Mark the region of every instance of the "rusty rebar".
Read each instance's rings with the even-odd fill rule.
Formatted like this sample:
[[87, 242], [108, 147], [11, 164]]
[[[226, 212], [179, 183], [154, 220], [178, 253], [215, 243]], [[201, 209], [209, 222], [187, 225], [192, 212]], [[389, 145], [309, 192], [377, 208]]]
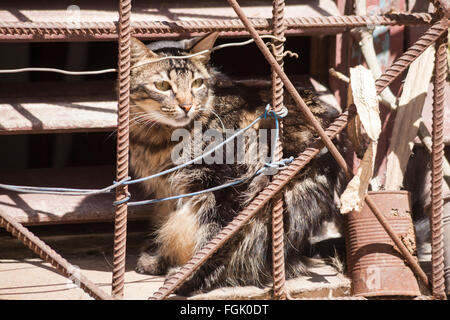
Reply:
[[[0, 21], [0, 40], [15, 40], [19, 39], [43, 41], [68, 40], [74, 41], [101, 40], [114, 40], [118, 38], [119, 22], [81, 22], [75, 27], [64, 22], [46, 22], [36, 21], [32, 22]], [[310, 29], [316, 29], [323, 32], [323, 29], [339, 28], [338, 32], [342, 32], [347, 28], [364, 27], [374, 25], [390, 26], [397, 25], [426, 25], [435, 19], [435, 15], [424, 13], [398, 13], [379, 16], [351, 16], [307, 17], [285, 18], [286, 30], [306, 31]], [[132, 32], [136, 37], [169, 36], [177, 36], [181, 34], [213, 32], [213, 31], [236, 32], [245, 32], [246, 28], [239, 19], [203, 19], [201, 20], [177, 21], [172, 22], [162, 21], [136, 21], [131, 24]], [[261, 19], [251, 19], [255, 28], [261, 32], [270, 32], [273, 26], [271, 19]]]
[[[435, 46], [435, 58], [433, 98], [432, 127], [432, 147], [431, 168], [432, 174], [431, 207], [431, 225], [432, 237], [431, 241], [432, 249], [432, 293], [435, 298], [445, 299], [444, 259], [443, 218], [443, 197], [442, 193], [443, 173], [444, 141], [444, 111], [445, 89], [447, 73], [447, 31], [437, 39]], [[443, 19], [444, 27], [448, 28], [448, 24]]]
[[[311, 153], [311, 149], [307, 149], [286, 169], [277, 174], [272, 182], [248, 206], [236, 216], [232, 222], [226, 227], [212, 240], [189, 260], [182, 268], [180, 272], [167, 279], [164, 285], [152, 296], [157, 299], [163, 299], [171, 293], [186, 279], [194, 272], [235, 233], [260, 209], [265, 205], [276, 192], [269, 192], [275, 188], [279, 187], [281, 183], [286, 183], [291, 177], [280, 176], [288, 170], [292, 173], [292, 165], [300, 166], [299, 162], [305, 157], [309, 157], [307, 163], [305, 160], [304, 166], [317, 154], [319, 149], [314, 149], [317, 151]], [[382, 79], [389, 77], [391, 81], [383, 81], [377, 85], [377, 95], [381, 92], [406, 69], [407, 65], [413, 62], [419, 55], [411, 55], [407, 50], [398, 60], [408, 64], [403, 68], [397, 68], [392, 70], [388, 70], [379, 77]], [[344, 129], [347, 124], [348, 110], [340, 115], [329, 128], [327, 132], [335, 130], [336, 134]], [[423, 41], [432, 41], [427, 46], [431, 45], [433, 40], [427, 39]], [[404, 55], [412, 57], [405, 60]], [[302, 167], [297, 167], [299, 173]], [[277, 189], [281, 190], [284, 185]], [[336, 135], [329, 135], [332, 138]]]
[[[120, 0], [119, 5], [119, 42], [118, 65], [118, 119], [117, 142], [117, 152], [116, 175], [117, 181], [122, 181], [128, 177], [128, 171], [129, 161], [128, 157], [129, 149], [129, 100], [130, 78], [130, 49], [131, 27], [130, 23], [131, 15], [131, 0]], [[121, 202], [115, 206], [115, 222], [114, 239], [113, 262], [112, 289], [112, 294], [116, 297], [123, 298], [124, 292], [124, 284], [126, 253], [127, 219], [127, 205], [126, 201], [128, 194], [128, 186], [122, 185], [116, 189], [116, 201]]]
[[95, 299], [104, 300], [109, 300], [114, 298], [99, 288], [83, 275], [78, 273], [78, 269], [67, 261], [41, 240], [26, 228], [23, 226], [12, 217], [4, 212], [0, 210], [0, 227], [4, 228], [40, 257], [45, 261], [50, 263], [54, 268], [64, 276], [71, 279], [74, 282], [89, 295]]
[[397, 59], [375, 82], [378, 94], [385, 88], [391, 84], [399, 74], [400, 74], [419, 56], [441, 36], [447, 29], [445, 25], [445, 21], [441, 20], [432, 25], [420, 38]]
[[[267, 204], [269, 200], [282, 190], [295, 175], [299, 172], [319, 153], [323, 146], [322, 140], [317, 139], [311, 146], [304, 151], [285, 169], [280, 171], [274, 176], [272, 181], [251, 201], [249, 205], [245, 208], [226, 226], [182, 267], [179, 272], [166, 279], [164, 285], [153, 295], [153, 299], [163, 299], [169, 295], [180, 286], [180, 284], [190, 276], [194, 272], [238, 231], [261, 209]], [[345, 128], [349, 115], [348, 111], [344, 111], [328, 128], [325, 133], [332, 139]]]
[[372, 211], [377, 219], [388, 234], [391, 238], [417, 277], [426, 287], [429, 287], [429, 281], [427, 276], [420, 266], [416, 260], [403, 243], [382, 213], [370, 195], [366, 195], [365, 201]]
[[[273, 283], [273, 299], [286, 299], [285, 271], [284, 252], [284, 234], [283, 211], [283, 197], [280, 192], [273, 201], [272, 216], [272, 261]], [[273, 35], [279, 39], [283, 39], [285, 34], [284, 13], [285, 4], [283, 0], [273, 0]], [[283, 108], [283, 95], [284, 97], [283, 83], [274, 70], [272, 70], [272, 106], [275, 112], [280, 112]], [[283, 42], [277, 40], [273, 40], [273, 54], [280, 68], [283, 69], [283, 60], [284, 46]], [[275, 161], [281, 161], [283, 157], [281, 138], [283, 130], [283, 125], [281, 119], [279, 125], [280, 138], [276, 143], [275, 151], [273, 149]]]

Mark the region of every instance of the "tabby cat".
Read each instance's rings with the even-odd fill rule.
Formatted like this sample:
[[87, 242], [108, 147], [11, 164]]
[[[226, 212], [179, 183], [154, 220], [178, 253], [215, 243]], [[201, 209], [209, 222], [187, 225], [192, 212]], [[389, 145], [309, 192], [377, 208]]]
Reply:
[[[153, 43], [147, 46], [133, 37], [131, 43], [131, 71], [130, 152], [132, 172], [135, 178], [148, 176], [175, 166], [173, 159], [173, 151], [181, 142], [172, 138], [175, 131], [181, 128], [186, 130], [195, 138], [199, 133], [194, 130], [195, 123], [200, 124], [203, 132], [210, 128], [224, 133], [224, 128], [235, 130], [246, 126], [263, 113], [267, 104], [271, 102], [271, 89], [266, 85], [246, 85], [238, 81], [231, 81], [211, 66], [209, 53], [186, 59], [158, 59], [168, 56], [182, 56], [212, 48], [219, 33], [212, 33], [203, 37], [180, 41], [163, 41]], [[138, 259], [137, 272], [159, 275], [174, 272], [184, 264], [241, 211], [270, 180], [270, 175], [252, 175], [267, 162], [267, 157], [254, 161], [255, 143], [246, 138], [244, 160], [238, 163], [195, 163], [172, 173], [143, 183], [148, 198], [160, 198], [194, 192], [244, 178], [249, 178], [245, 182], [230, 188], [181, 199], [161, 202], [154, 207], [151, 214], [151, 238]], [[285, 203], [284, 216], [286, 276], [290, 279], [306, 272], [307, 264], [302, 255], [308, 244], [308, 238], [320, 227], [322, 222], [332, 217], [336, 212], [334, 201], [334, 191], [338, 181], [336, 164], [325, 150], [288, 184], [283, 193]], [[271, 282], [271, 233], [270, 218], [272, 205], [271, 201], [242, 229], [220, 249], [190, 278], [178, 290], [178, 294], [190, 294], [197, 291], [204, 291], [223, 286], [255, 285], [264, 286]], [[283, 120], [283, 132], [281, 137], [284, 158], [296, 156], [306, 148], [316, 136], [313, 128], [307, 122], [291, 98], [287, 94], [284, 101], [290, 113]], [[311, 91], [299, 90], [313, 114], [320, 120], [323, 127], [327, 126], [336, 114], [318, 102]], [[267, 118], [256, 124], [253, 129], [273, 129], [275, 124], [273, 118]], [[202, 142], [202, 149], [212, 142]], [[270, 142], [265, 151], [270, 155]]]

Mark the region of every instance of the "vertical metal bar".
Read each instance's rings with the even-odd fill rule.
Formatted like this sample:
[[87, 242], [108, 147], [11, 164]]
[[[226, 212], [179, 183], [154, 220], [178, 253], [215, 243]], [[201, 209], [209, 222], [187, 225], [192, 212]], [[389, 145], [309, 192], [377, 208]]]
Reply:
[[[275, 197], [272, 212], [272, 260], [273, 282], [273, 299], [286, 299], [285, 271], [284, 254], [284, 235], [283, 212], [283, 198], [281, 193]], [[284, 9], [285, 5], [284, 0], [273, 0], [273, 35], [280, 39], [284, 38], [285, 27], [284, 20]], [[283, 97], [284, 93], [282, 81], [272, 68], [272, 106], [276, 113], [283, 109]], [[273, 53], [279, 66], [283, 69], [283, 56], [284, 46], [283, 42], [277, 40], [273, 40]], [[275, 154], [275, 161], [280, 161], [283, 157], [283, 153], [281, 139], [283, 127], [280, 120], [280, 134], [279, 139], [276, 143], [276, 150], [272, 150]]]
[[[432, 211], [431, 218], [431, 225], [432, 237], [431, 241], [432, 247], [432, 293], [435, 298], [445, 299], [444, 260], [443, 223], [443, 199], [442, 194], [443, 172], [442, 167], [444, 152], [444, 99], [445, 85], [447, 73], [447, 31], [435, 41], [435, 62], [434, 77], [433, 100], [433, 115], [432, 138], [433, 145], [432, 152], [432, 178], [431, 207]], [[446, 19], [442, 19], [445, 20], [446, 28], [448, 28], [448, 23]]]
[[[118, 119], [117, 142], [117, 166], [116, 171], [117, 181], [121, 181], [128, 177], [128, 165], [129, 161], [128, 157], [129, 147], [129, 99], [130, 77], [130, 45], [131, 27], [130, 23], [131, 13], [131, 0], [119, 0], [119, 41], [118, 64]], [[124, 292], [124, 283], [126, 252], [127, 220], [127, 205], [126, 201], [128, 194], [128, 190], [127, 186], [123, 185], [116, 189], [116, 201], [123, 201], [115, 207], [115, 221], [113, 263], [112, 290], [112, 294], [116, 297], [123, 298]]]

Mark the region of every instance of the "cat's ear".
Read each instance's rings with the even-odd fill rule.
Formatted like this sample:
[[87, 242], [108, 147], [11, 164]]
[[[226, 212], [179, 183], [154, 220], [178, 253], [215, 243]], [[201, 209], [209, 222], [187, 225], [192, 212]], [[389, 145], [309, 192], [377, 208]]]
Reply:
[[[216, 40], [218, 38], [219, 32], [214, 32], [206, 35], [200, 38], [193, 46], [190, 51], [192, 54], [200, 52], [204, 50], [209, 50], [213, 47]], [[210, 57], [210, 51], [199, 56], [199, 58], [202, 62], [206, 63], [209, 61]]]
[[144, 60], [145, 59], [154, 59], [158, 58], [158, 55], [146, 47], [146, 45], [139, 40], [133, 37], [131, 37], [131, 43], [130, 47], [131, 51], [131, 65], [133, 65], [140, 61]]

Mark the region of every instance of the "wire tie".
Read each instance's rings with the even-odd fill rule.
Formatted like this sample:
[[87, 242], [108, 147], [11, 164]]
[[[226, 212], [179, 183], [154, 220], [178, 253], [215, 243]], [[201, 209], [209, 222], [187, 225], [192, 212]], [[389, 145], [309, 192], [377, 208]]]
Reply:
[[113, 206], [116, 206], [127, 202], [131, 199], [131, 195], [128, 191], [127, 193], [127, 197], [124, 198], [124, 199], [116, 201], [113, 202]]

